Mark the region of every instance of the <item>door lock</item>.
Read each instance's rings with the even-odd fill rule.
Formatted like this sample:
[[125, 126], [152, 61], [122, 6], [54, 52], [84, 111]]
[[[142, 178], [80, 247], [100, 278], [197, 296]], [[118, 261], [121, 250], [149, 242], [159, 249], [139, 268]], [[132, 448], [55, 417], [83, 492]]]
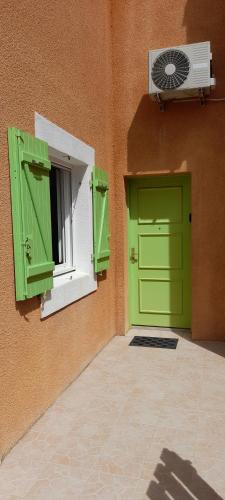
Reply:
[[132, 263], [134, 263], [138, 261], [138, 254], [139, 253], [135, 252], [135, 247], [133, 247], [131, 248], [131, 252], [130, 259]]

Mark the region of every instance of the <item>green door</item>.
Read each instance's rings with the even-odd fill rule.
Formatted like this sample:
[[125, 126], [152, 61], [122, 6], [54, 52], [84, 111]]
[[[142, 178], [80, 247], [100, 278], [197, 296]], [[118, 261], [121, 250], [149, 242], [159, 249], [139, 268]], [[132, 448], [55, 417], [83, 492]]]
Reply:
[[190, 328], [191, 324], [191, 232], [190, 177], [186, 175], [174, 175], [132, 179], [129, 186], [129, 301], [130, 323], [136, 325], [163, 326]]

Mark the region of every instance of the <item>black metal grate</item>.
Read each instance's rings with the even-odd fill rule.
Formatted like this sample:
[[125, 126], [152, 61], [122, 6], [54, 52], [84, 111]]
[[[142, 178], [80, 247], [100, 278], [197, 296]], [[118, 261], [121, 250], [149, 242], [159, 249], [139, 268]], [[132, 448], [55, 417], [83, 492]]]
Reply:
[[175, 49], [170, 49], [163, 52], [158, 56], [153, 65], [152, 72], [152, 78], [154, 83], [159, 89], [164, 90], [169, 90], [178, 88], [184, 83], [188, 76], [190, 69], [190, 64], [189, 60], [187, 56], [183, 51]]
[[176, 349], [178, 341], [178, 339], [169, 338], [151, 337], [139, 336], [135, 336], [132, 340], [129, 345], [131, 346], [135, 346], [150, 347], [157, 348], [172, 349]]

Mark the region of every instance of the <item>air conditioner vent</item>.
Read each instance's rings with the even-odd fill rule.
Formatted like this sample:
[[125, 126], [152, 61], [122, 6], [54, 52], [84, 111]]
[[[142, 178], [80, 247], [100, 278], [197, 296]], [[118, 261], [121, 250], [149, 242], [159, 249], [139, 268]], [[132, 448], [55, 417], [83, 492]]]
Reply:
[[170, 90], [175, 89], [179, 87], [184, 83], [188, 76], [190, 69], [190, 64], [189, 59], [183, 51], [175, 49], [171, 49], [164, 52], [160, 54], [153, 64], [152, 73], [151, 73], [153, 82], [159, 89], [164, 90]]
[[215, 80], [212, 76], [212, 55], [210, 41], [197, 43], [149, 50], [149, 93], [154, 101], [161, 103], [164, 101], [178, 99], [190, 99], [190, 97], [196, 98], [209, 96], [212, 88], [215, 84]]

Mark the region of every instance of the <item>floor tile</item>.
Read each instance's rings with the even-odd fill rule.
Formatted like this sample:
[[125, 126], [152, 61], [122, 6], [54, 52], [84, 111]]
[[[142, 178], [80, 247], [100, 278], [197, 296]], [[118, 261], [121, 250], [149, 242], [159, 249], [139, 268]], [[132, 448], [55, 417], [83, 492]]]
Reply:
[[[100, 499], [107, 500], [169, 500], [173, 498], [177, 500], [225, 500], [225, 393], [224, 389], [225, 371], [225, 343], [205, 342], [192, 342], [190, 333], [186, 331], [134, 327], [130, 330], [126, 337], [116, 337], [105, 347], [81, 375], [65, 391], [54, 404], [7, 456], [0, 468], [0, 500], [78, 500]], [[139, 335], [178, 338], [177, 350], [156, 349], [128, 346], [134, 335]]]

